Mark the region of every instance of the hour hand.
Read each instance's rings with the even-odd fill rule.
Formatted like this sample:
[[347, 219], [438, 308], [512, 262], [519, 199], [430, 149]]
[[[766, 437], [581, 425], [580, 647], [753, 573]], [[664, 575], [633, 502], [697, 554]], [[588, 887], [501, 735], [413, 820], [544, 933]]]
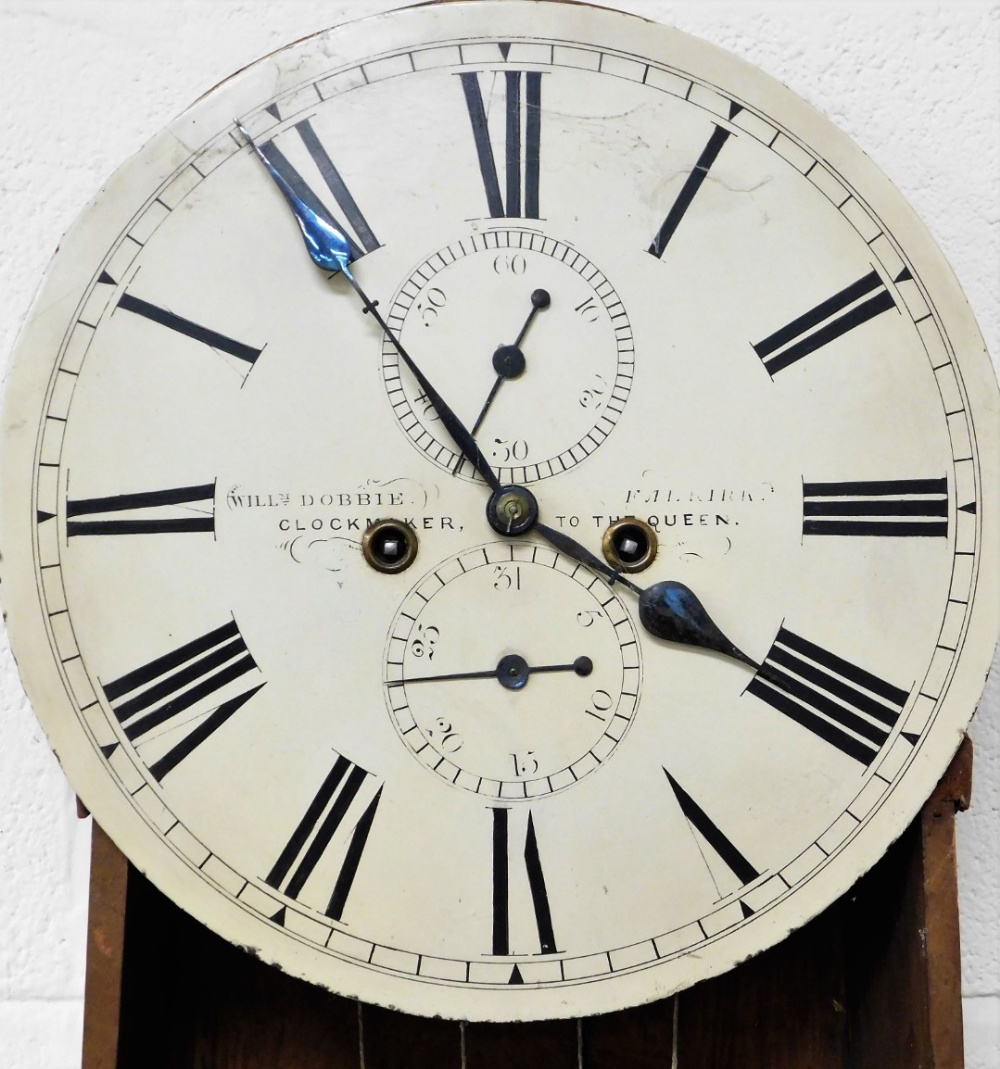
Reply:
[[243, 124], [235, 121], [239, 131], [250, 145], [287, 201], [300, 228], [308, 253], [317, 266], [329, 272], [343, 272], [350, 277], [348, 265], [350, 261], [350, 244], [345, 235], [329, 221], [316, 212], [298, 196], [280, 171], [258, 145]]

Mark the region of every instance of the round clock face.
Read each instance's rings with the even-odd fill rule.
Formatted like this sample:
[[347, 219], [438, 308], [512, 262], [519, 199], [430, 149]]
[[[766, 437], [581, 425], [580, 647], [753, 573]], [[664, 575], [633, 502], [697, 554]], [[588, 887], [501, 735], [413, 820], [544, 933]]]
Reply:
[[[275, 53], [213, 90], [117, 172], [63, 242], [20, 343], [5, 395], [3, 603], [26, 688], [76, 791], [133, 862], [184, 909], [265, 960], [341, 993], [419, 1013], [499, 1021], [596, 1013], [657, 998], [721, 971], [775, 942], [841, 895], [903, 829], [943, 771], [977, 702], [997, 635], [998, 390], [978, 331], [952, 275], [911, 210], [859, 149], [787, 89], [715, 48], [617, 12], [510, 0], [410, 9], [346, 26]], [[317, 269], [299, 230], [345, 239], [347, 271]]]

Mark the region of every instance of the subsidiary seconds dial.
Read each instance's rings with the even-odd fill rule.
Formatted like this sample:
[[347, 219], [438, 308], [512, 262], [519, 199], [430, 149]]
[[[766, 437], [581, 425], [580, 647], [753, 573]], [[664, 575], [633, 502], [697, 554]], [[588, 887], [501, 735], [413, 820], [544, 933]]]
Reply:
[[[570, 469], [588, 457], [611, 433], [625, 406], [633, 379], [634, 349], [631, 325], [622, 300], [608, 278], [575, 246], [532, 229], [504, 227], [470, 235], [435, 252], [414, 270], [396, 295], [386, 320], [432, 381], [447, 382], [447, 401], [470, 429], [501, 483], [530, 483]], [[426, 394], [401, 363], [395, 345], [386, 337], [382, 349], [382, 375], [395, 418], [413, 443], [436, 463], [449, 470], [479, 479], [470, 461], [459, 456]]]
[[472, 549], [443, 562], [413, 588], [394, 619], [386, 646], [385, 687], [389, 712], [403, 742], [419, 760], [450, 783], [490, 798], [519, 799], [539, 797], [571, 786], [606, 762], [629, 729], [639, 701], [641, 666], [639, 647], [630, 614], [600, 578], [568, 557], [537, 544], [503, 542]]

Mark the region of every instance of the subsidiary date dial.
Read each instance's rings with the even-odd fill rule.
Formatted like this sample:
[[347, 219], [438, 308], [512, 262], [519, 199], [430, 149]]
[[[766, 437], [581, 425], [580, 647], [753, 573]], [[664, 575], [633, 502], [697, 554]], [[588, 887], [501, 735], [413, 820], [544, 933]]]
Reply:
[[[551, 238], [536, 230], [505, 228], [477, 233], [442, 248], [419, 265], [399, 289], [386, 320], [432, 381], [447, 384], [446, 399], [471, 432], [502, 483], [531, 483], [570, 469], [585, 459], [609, 436], [625, 407], [633, 378], [634, 348], [630, 321], [618, 293], [602, 272], [571, 244]], [[383, 339], [382, 376], [394, 416], [413, 443], [440, 467], [479, 480], [471, 462], [459, 455], [426, 394], [403, 366], [391, 339]]]
[[633, 722], [640, 692], [641, 660], [632, 618], [618, 597], [594, 574], [565, 555], [535, 544], [502, 542], [479, 547], [450, 558], [426, 575], [408, 594], [393, 621], [386, 646], [385, 693], [390, 715], [403, 742], [422, 763], [455, 786], [489, 797], [515, 800], [544, 796], [571, 786], [609, 759]]

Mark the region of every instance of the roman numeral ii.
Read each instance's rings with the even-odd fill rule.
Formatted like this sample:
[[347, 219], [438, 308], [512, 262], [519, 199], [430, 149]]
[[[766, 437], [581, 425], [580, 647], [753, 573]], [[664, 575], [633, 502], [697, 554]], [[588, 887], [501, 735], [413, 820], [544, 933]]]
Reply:
[[752, 346], [772, 377], [780, 371], [885, 311], [895, 307], [895, 302], [876, 271], [873, 270], [864, 276]]

